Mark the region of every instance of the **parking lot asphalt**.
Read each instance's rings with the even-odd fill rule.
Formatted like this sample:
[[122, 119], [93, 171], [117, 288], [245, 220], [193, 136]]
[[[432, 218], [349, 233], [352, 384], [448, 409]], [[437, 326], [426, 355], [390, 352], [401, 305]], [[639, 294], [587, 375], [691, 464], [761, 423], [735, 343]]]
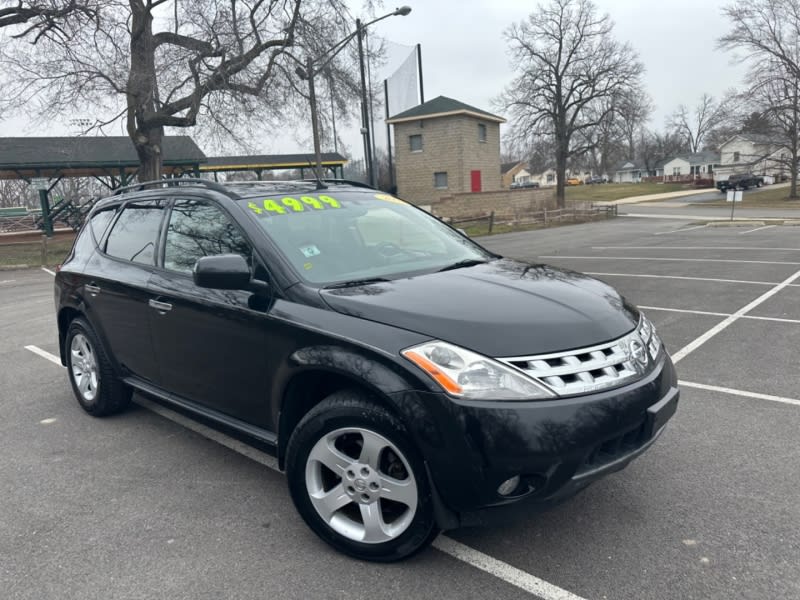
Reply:
[[612, 221], [491, 237], [480, 241], [501, 254], [597, 274], [646, 310], [676, 360], [683, 393], [679, 410], [658, 443], [625, 470], [596, 483], [574, 499], [547, 513], [527, 516], [508, 525], [450, 532], [433, 548], [404, 563], [386, 566], [356, 562], [329, 549], [306, 528], [290, 503], [283, 476], [268, 468], [269, 458], [222, 435], [148, 409], [146, 400], [118, 417], [100, 420], [84, 415], [73, 398], [64, 370], [25, 347], [57, 355], [51, 276], [43, 271], [0, 271], [0, 598], [389, 598], [700, 599], [795, 599], [800, 597], [800, 465], [800, 393], [797, 389], [800, 339], [800, 230], [786, 226], [743, 234], [741, 229], [692, 229], [682, 221], [619, 218]]

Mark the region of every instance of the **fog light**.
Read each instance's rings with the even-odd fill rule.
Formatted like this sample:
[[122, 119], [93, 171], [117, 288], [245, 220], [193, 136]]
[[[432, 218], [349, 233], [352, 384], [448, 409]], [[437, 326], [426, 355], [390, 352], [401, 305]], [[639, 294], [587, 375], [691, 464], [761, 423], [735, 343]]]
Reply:
[[511, 494], [516, 490], [519, 485], [521, 476], [517, 475], [503, 482], [497, 489], [497, 493], [503, 496], [507, 496]]

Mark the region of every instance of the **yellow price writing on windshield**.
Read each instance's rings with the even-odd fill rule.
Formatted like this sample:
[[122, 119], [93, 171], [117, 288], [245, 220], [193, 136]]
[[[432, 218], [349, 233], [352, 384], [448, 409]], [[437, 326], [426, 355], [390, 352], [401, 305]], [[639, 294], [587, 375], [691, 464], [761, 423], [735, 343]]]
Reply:
[[269, 199], [264, 199], [261, 205], [252, 201], [248, 203], [248, 208], [257, 214], [270, 213], [277, 215], [282, 215], [291, 212], [304, 212], [308, 210], [314, 211], [329, 208], [341, 208], [340, 202], [331, 196], [321, 195], [316, 197], [310, 196], [301, 196], [299, 199], [289, 196], [284, 197], [279, 200]]

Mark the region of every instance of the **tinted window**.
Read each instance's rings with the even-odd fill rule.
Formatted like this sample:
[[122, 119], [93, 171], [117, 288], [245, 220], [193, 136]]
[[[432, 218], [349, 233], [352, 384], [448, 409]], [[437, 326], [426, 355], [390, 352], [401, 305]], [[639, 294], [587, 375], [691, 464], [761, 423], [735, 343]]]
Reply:
[[96, 213], [91, 217], [90, 224], [95, 240], [99, 242], [102, 238], [115, 213], [115, 208], [111, 209], [103, 210]]
[[250, 247], [238, 229], [221, 209], [202, 201], [194, 200], [181, 200], [176, 202], [172, 210], [166, 238], [164, 264], [167, 269], [183, 272], [191, 272], [196, 261], [202, 257], [223, 254], [238, 254], [250, 259]]
[[156, 201], [140, 201], [127, 204], [113, 227], [107, 241], [106, 253], [117, 258], [145, 264], [154, 264], [155, 246], [163, 213], [163, 205]]

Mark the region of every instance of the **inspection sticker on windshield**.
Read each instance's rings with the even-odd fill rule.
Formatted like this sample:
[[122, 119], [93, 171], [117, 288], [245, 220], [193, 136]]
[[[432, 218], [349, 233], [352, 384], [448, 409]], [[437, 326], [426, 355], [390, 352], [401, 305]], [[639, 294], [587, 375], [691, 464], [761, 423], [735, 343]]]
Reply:
[[398, 204], [406, 204], [405, 202], [391, 195], [387, 194], [376, 194], [373, 196], [377, 199]]
[[341, 204], [333, 197], [326, 195], [319, 195], [317, 196], [302, 196], [298, 198], [287, 196], [280, 199], [264, 199], [260, 204], [252, 201], [248, 203], [248, 207], [257, 214], [269, 213], [277, 215], [329, 209], [336, 209], [341, 208]]
[[299, 248], [302, 253], [306, 258], [310, 258], [316, 256], [317, 256], [321, 253], [319, 249], [314, 245], [304, 246]]

